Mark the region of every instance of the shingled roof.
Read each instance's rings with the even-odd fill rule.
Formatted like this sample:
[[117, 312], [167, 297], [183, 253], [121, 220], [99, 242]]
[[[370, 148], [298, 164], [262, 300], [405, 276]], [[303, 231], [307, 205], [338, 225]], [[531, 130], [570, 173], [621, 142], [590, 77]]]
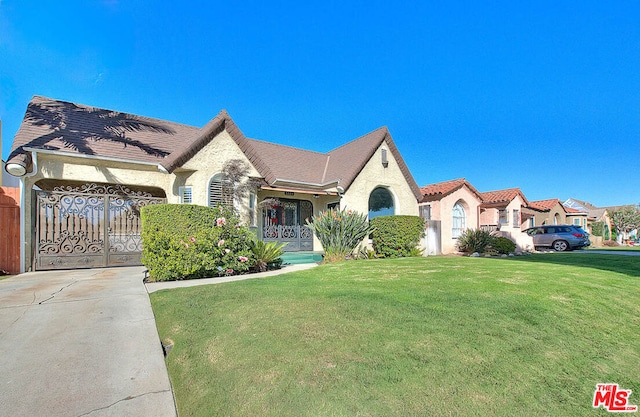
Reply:
[[189, 160], [221, 132], [226, 130], [268, 184], [274, 186], [285, 183], [313, 189], [341, 185], [346, 191], [384, 140], [417, 199], [422, 198], [420, 191], [385, 126], [326, 153], [322, 153], [246, 138], [224, 109], [202, 128], [109, 110], [34, 95], [30, 103], [20, 128], [14, 139], [13, 147], [7, 163], [22, 165], [29, 172], [32, 168], [29, 156], [31, 150], [79, 156], [126, 161], [137, 163], [156, 164], [167, 172], [173, 172]]
[[419, 188], [423, 197], [421, 202], [425, 202], [438, 200], [450, 194], [466, 185], [478, 198], [479, 200], [483, 200], [481, 194], [464, 178], [456, 179], [428, 185]]
[[22, 123], [14, 139], [12, 151], [6, 163], [20, 164], [30, 172], [31, 166], [28, 151], [33, 149], [43, 151], [83, 156], [91, 156], [147, 163], [158, 163], [180, 147], [187, 146], [191, 137], [199, 130], [193, 127], [157, 119], [149, 118], [62, 101], [39, 96], [34, 96], [28, 106]]

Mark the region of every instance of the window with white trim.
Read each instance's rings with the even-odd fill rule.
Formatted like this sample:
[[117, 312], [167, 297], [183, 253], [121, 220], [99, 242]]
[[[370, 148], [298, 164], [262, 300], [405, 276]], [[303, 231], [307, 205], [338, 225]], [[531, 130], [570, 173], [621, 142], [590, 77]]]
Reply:
[[581, 224], [581, 219], [579, 218], [574, 218], [573, 220], [573, 224], [577, 226], [580, 226]]
[[499, 209], [499, 224], [509, 224], [508, 211], [507, 209]]
[[424, 220], [431, 220], [431, 206], [429, 205], [421, 205], [420, 208], [420, 217]]
[[193, 200], [192, 199], [192, 186], [180, 186], [179, 188], [179, 192], [180, 204], [192, 204]]
[[460, 203], [456, 203], [453, 208], [452, 213], [452, 238], [457, 239], [462, 233], [466, 227], [466, 214], [464, 208]]
[[518, 228], [520, 227], [520, 210], [514, 209], [513, 212], [513, 227]]

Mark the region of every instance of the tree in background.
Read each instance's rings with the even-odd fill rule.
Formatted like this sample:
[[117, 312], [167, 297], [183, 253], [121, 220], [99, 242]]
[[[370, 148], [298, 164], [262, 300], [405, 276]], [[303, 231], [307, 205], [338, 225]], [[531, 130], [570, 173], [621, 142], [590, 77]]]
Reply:
[[640, 204], [638, 205], [630, 205], [622, 207], [612, 212], [610, 216], [612, 224], [613, 224], [617, 232], [618, 243], [622, 243], [623, 239], [629, 235], [631, 231], [636, 230], [640, 228]]

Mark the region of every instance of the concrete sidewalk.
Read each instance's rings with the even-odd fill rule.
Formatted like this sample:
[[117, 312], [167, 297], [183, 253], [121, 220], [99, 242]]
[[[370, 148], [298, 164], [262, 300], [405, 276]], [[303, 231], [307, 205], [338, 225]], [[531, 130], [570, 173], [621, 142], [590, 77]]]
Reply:
[[24, 274], [0, 281], [0, 415], [13, 416], [173, 416], [177, 414], [162, 350], [147, 292], [142, 281], [144, 267], [117, 268], [38, 272]]
[[306, 270], [317, 266], [316, 262], [309, 264], [299, 264], [283, 266], [281, 269], [258, 273], [242, 275], [237, 275], [226, 277], [209, 278], [178, 281], [152, 282], [146, 284], [147, 290], [150, 293], [163, 289], [180, 288], [204, 285], [208, 285], [229, 282], [250, 279], [255, 279], [268, 277], [296, 271]]

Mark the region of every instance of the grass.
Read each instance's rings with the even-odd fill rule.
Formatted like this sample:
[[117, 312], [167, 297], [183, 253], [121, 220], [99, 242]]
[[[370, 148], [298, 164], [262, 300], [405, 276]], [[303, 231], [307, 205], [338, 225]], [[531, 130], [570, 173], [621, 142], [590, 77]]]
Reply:
[[613, 382], [633, 391], [629, 402], [640, 404], [640, 263], [637, 257], [570, 253], [544, 254], [505, 259], [441, 257], [356, 261], [322, 265], [311, 270], [274, 277], [208, 286], [161, 291], [150, 295], [161, 337], [175, 343], [167, 361], [180, 416], [374, 416], [445, 415], [509, 416], [522, 415], [607, 415], [605, 410], [590, 407], [596, 383]]

